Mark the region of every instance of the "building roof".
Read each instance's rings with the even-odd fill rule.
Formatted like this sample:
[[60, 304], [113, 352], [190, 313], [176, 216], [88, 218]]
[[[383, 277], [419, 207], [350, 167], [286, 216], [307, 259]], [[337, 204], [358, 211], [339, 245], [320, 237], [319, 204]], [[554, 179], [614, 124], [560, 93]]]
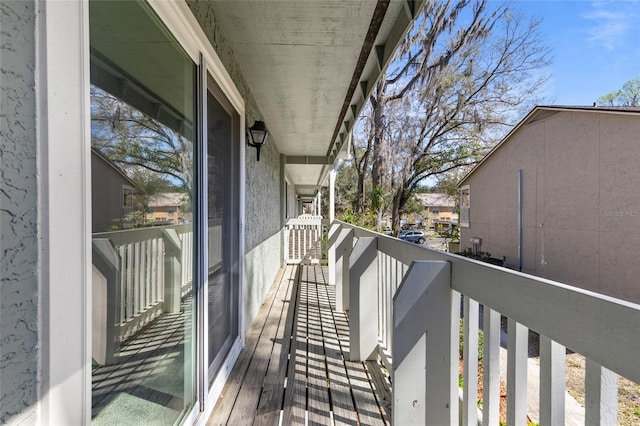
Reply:
[[102, 161], [113, 169], [125, 180], [134, 188], [138, 188], [137, 184], [130, 178], [127, 175], [120, 167], [103, 154], [96, 148], [92, 147], [91, 150], [93, 156], [98, 159]]
[[488, 152], [483, 159], [460, 180], [457, 186], [459, 187], [495, 152], [502, 146], [507, 143], [514, 134], [522, 127], [530, 123], [550, 117], [559, 112], [565, 111], [570, 112], [599, 113], [632, 115], [636, 115], [640, 116], [640, 107], [626, 107], [604, 106], [573, 106], [550, 105], [546, 106], [536, 106], [515, 126], [507, 134], [499, 143]]
[[149, 207], [178, 207], [184, 204], [188, 199], [188, 194], [184, 193], [174, 192], [169, 192], [165, 193], [160, 193], [155, 195], [150, 198], [149, 203]]
[[444, 207], [455, 207], [455, 197], [448, 194], [440, 193], [424, 193], [420, 194], [415, 194], [418, 199], [427, 207], [435, 206]]

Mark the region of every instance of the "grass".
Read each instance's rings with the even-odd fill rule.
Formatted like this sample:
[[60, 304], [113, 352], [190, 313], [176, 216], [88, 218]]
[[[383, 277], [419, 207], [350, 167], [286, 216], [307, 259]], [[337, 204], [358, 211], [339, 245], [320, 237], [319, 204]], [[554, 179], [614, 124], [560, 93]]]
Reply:
[[[619, 378], [618, 383], [618, 425], [623, 426], [634, 426], [640, 424], [640, 385], [624, 378]], [[585, 404], [585, 391], [584, 384], [585, 358], [579, 354], [573, 353], [566, 356], [566, 389], [583, 407]]]

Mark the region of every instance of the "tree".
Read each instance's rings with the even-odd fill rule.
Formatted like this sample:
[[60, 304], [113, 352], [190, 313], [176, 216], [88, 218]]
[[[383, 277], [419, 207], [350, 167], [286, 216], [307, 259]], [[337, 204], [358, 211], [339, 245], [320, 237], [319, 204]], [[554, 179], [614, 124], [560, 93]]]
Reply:
[[626, 82], [620, 90], [614, 91], [604, 95], [598, 99], [598, 104], [604, 106], [640, 107], [640, 76], [639, 78], [631, 79]]
[[134, 172], [142, 168], [152, 172], [172, 186], [181, 186], [185, 192], [191, 193], [193, 177], [193, 143], [184, 136], [150, 117], [109, 93], [95, 86], [91, 86], [91, 119], [92, 145], [133, 178]]
[[[541, 72], [549, 63], [549, 52], [540, 38], [538, 20], [526, 18], [513, 12], [505, 2], [490, 9], [488, 0], [454, 0], [443, 2], [427, 2], [421, 17], [402, 43], [395, 59], [382, 77], [370, 99], [371, 113], [365, 118], [371, 127], [363, 155], [371, 155], [373, 188], [380, 187], [391, 205], [393, 229], [397, 232], [404, 207], [414, 191], [428, 178], [474, 164], [496, 143], [507, 128], [517, 121], [520, 114], [531, 107], [548, 76]], [[365, 165], [370, 161], [355, 155], [358, 164]]]

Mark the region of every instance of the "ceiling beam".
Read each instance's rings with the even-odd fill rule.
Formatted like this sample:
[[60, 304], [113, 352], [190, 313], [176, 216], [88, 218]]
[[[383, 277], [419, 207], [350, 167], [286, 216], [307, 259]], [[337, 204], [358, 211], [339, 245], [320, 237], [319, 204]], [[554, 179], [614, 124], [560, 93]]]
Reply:
[[341, 126], [357, 87], [374, 44], [391, 0], [378, 0], [375, 9], [373, 13], [368, 31], [363, 42], [362, 47], [352, 78], [350, 85], [347, 92], [339, 118], [327, 152], [327, 156], [331, 153]]
[[332, 165], [335, 159], [334, 156], [331, 155], [327, 156], [285, 156], [285, 164], [310, 165]]

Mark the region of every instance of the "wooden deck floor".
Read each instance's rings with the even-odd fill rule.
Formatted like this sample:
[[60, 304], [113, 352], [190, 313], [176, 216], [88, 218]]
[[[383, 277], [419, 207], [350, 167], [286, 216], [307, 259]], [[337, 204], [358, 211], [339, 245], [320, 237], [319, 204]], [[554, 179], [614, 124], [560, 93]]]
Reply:
[[348, 320], [345, 314], [334, 310], [335, 288], [327, 284], [327, 267], [311, 265], [289, 265], [276, 279], [246, 339], [246, 344], [207, 425], [304, 425], [309, 424], [334, 425], [381, 425], [390, 423], [390, 399], [376, 367], [368, 363], [347, 361], [349, 349]]

